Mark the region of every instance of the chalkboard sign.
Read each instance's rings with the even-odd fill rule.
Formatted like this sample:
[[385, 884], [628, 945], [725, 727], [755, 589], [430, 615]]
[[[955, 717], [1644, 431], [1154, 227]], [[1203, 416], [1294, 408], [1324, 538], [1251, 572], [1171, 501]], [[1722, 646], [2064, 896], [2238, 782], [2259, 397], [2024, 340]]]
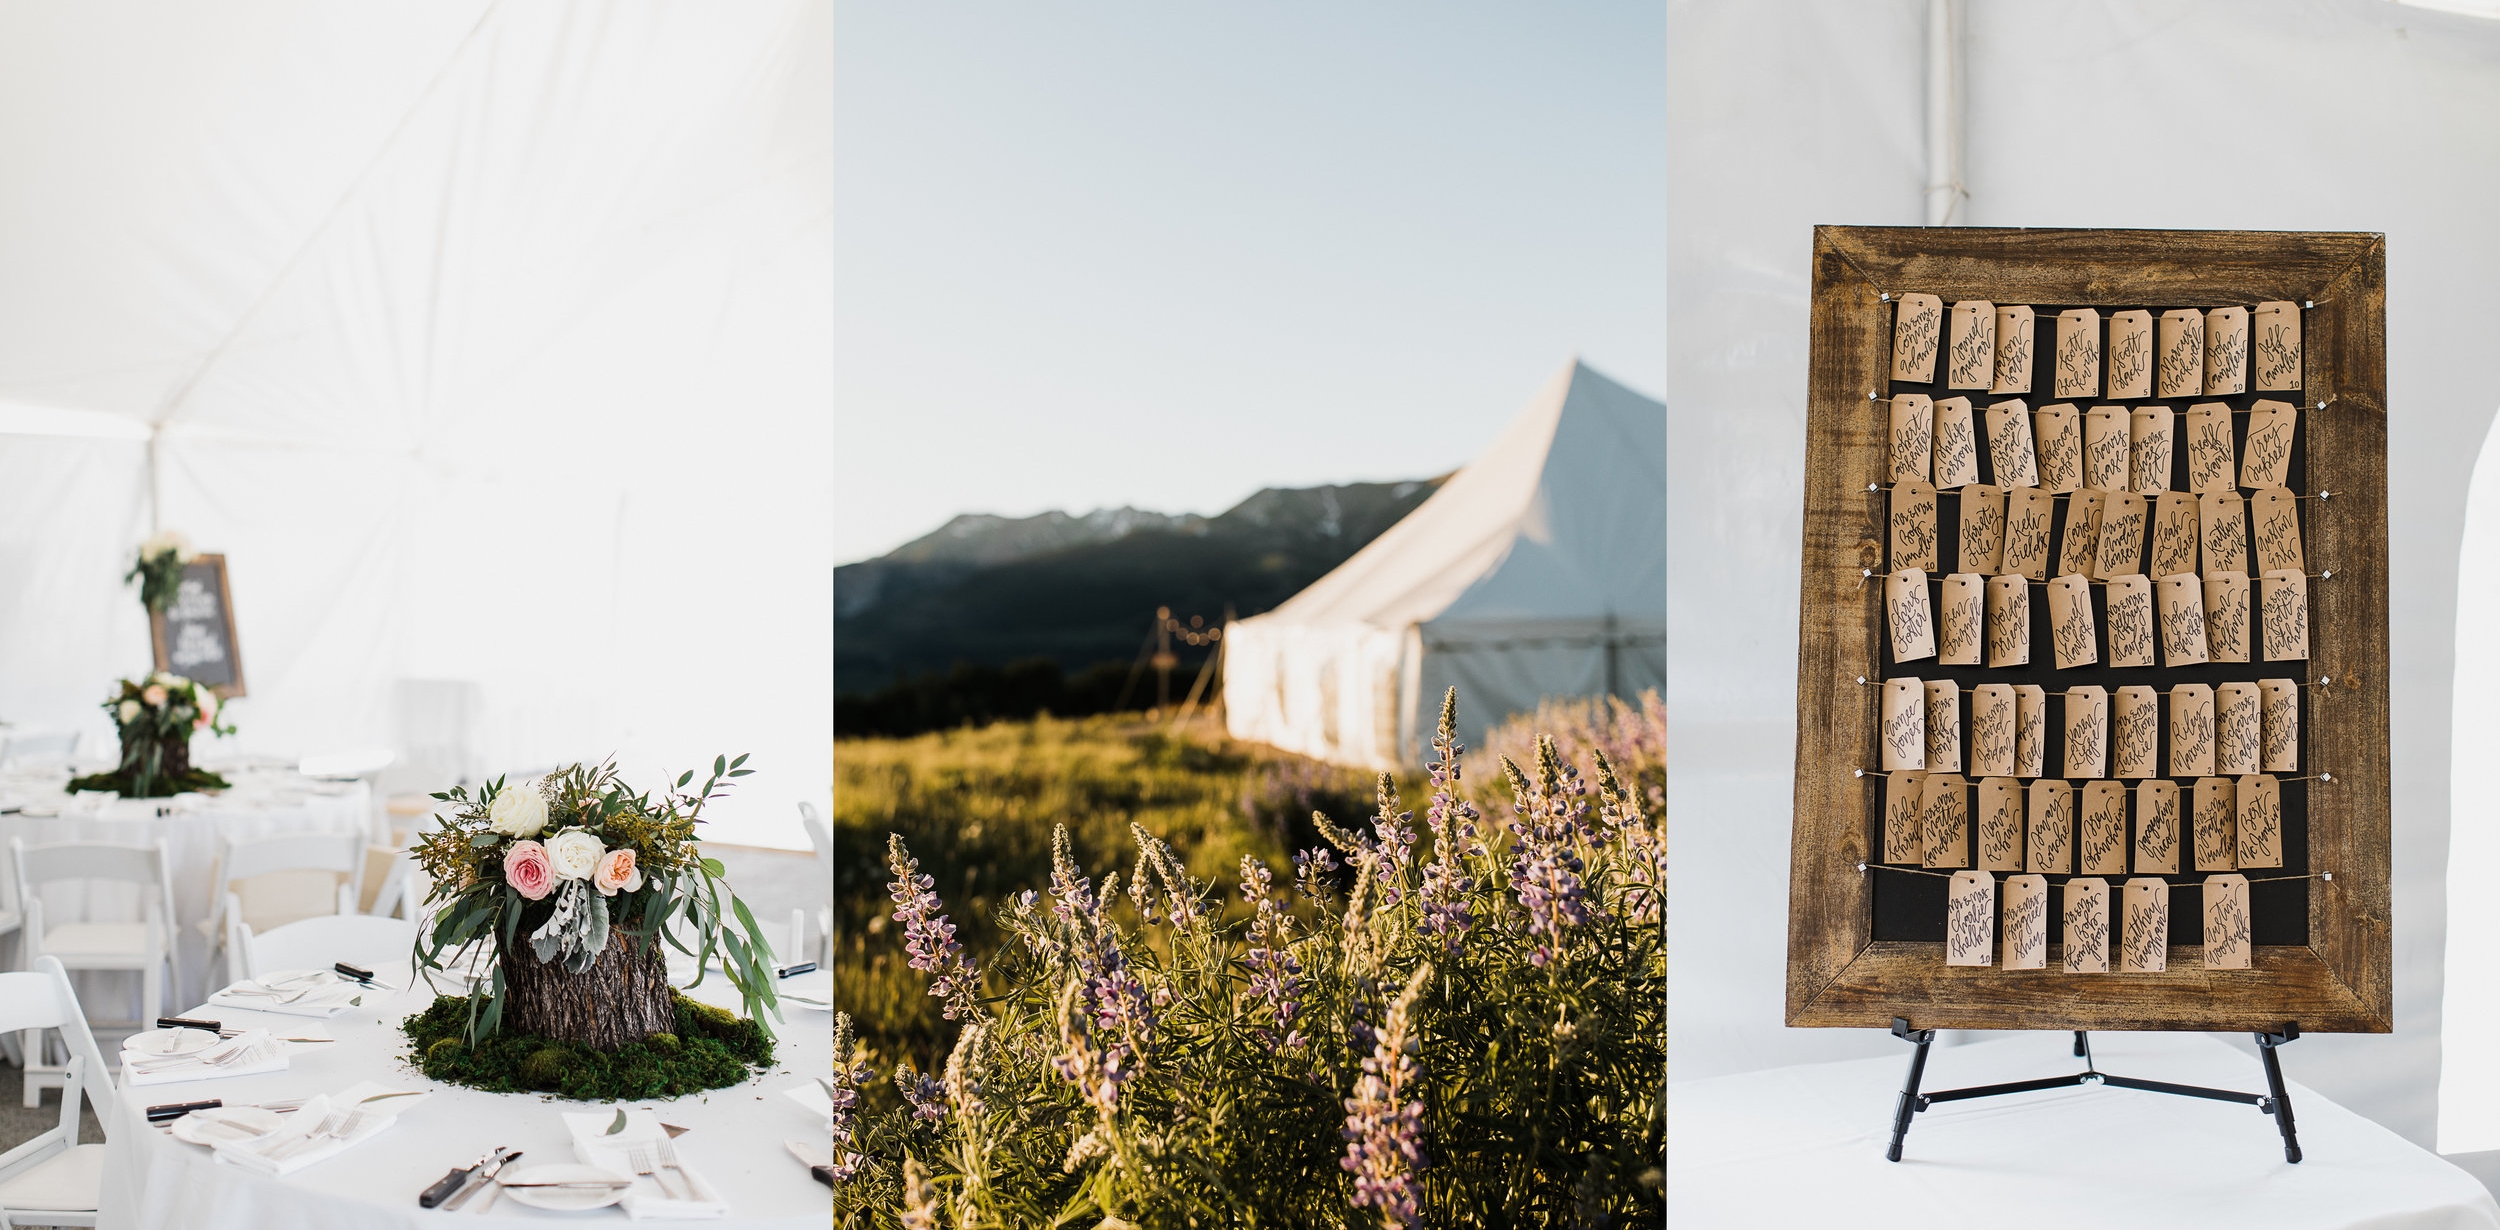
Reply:
[[221, 554], [202, 554], [186, 565], [174, 600], [167, 610], [150, 616], [156, 670], [175, 673], [210, 687], [221, 699], [229, 699], [246, 694], [224, 558]]

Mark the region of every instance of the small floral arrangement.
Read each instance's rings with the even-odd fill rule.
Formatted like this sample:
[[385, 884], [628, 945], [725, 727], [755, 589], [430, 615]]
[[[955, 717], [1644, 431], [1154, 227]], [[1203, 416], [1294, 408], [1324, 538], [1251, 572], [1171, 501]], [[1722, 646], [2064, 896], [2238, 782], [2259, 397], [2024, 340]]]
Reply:
[[236, 731], [212, 687], [177, 675], [157, 672], [139, 680], [121, 680], [102, 705], [117, 725], [122, 749], [120, 762], [112, 772], [76, 778], [68, 784], [68, 791], [109, 790], [130, 798], [167, 797], [181, 792], [222, 789], [229, 784], [221, 776], [191, 767], [188, 743], [195, 733], [228, 736]]
[[196, 553], [181, 533], [169, 530], [156, 533], [140, 545], [132, 568], [125, 576], [125, 581], [140, 581], [142, 603], [152, 612], [162, 612], [170, 608], [177, 595], [184, 568], [196, 557]]
[[624, 785], [611, 764], [570, 766], [537, 781], [487, 784], [473, 796], [463, 787], [432, 795], [451, 806], [440, 827], [419, 837], [414, 853], [434, 884], [427, 903], [438, 908], [432, 927], [418, 938], [417, 960], [429, 970], [472, 955], [499, 956], [493, 976], [471, 990], [464, 1036], [473, 1045], [495, 1034], [506, 1012], [506, 960], [522, 951], [538, 964], [584, 975], [599, 962], [615, 931], [654, 955], [663, 941], [705, 966], [718, 953], [751, 1018], [775, 1006], [770, 950], [746, 904], [725, 891], [723, 864], [701, 856], [694, 834], [704, 806], [749, 773], [745, 755], [718, 759], [699, 792], [682, 793], [695, 774], [687, 772], [657, 798]]

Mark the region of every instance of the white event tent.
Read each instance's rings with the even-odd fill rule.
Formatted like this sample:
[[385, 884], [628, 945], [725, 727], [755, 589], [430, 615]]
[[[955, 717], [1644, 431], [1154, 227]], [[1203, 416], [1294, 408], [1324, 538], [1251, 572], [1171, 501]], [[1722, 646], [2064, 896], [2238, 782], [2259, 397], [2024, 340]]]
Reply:
[[1224, 699], [1230, 733], [1316, 758], [1377, 769], [1417, 764], [1428, 746], [1444, 691], [1457, 687], [1465, 740], [1480, 744], [1482, 731], [1548, 697], [1632, 695], [1665, 684], [1665, 407], [1573, 360], [1489, 447], [1414, 511], [1328, 574], [1272, 611], [1233, 623], [1225, 634]]
[[831, 5], [820, 2], [693, 3], [239, 0], [207, 6], [140, 0], [126, 4], [0, 4], [0, 531], [0, 717], [18, 730], [78, 730], [91, 754], [110, 750], [106, 686], [150, 666], [145, 616], [121, 573], [156, 527], [226, 556], [249, 695], [232, 709], [242, 733], [219, 750], [290, 756], [388, 746], [414, 789], [429, 775], [519, 772], [612, 755], [641, 783], [742, 751], [758, 771], [712, 830], [717, 838], [804, 847], [793, 804], [829, 790], [831, 332]]

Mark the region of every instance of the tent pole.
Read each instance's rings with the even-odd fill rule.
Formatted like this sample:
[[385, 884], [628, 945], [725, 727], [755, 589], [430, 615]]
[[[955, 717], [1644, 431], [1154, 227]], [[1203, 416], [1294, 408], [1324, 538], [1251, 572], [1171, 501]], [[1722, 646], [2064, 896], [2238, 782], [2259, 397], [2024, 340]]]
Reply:
[[1929, 0], [1926, 97], [1928, 172], [1925, 191], [1925, 223], [1931, 226], [1966, 225], [1968, 219], [1962, 206], [1968, 195], [1963, 176], [1964, 117], [1963, 94], [1962, 0]]
[[146, 449], [148, 517], [150, 537], [162, 532], [162, 506], [159, 449], [163, 428], [162, 420], [151, 424]]

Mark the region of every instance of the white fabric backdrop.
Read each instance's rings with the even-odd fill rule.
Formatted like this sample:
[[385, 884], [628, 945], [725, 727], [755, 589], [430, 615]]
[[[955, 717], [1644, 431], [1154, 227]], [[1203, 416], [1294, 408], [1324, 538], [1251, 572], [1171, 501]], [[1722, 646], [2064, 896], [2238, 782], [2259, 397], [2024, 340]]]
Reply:
[[[2487, 218], [2500, 192], [2500, 23], [2365, 0], [2217, 0], [2019, 5], [1973, 1], [1967, 21], [1967, 222], [1976, 225], [2362, 230], [2388, 235], [2396, 1033], [2305, 1038], [2286, 1060], [2297, 1078], [2426, 1146], [2436, 1135], [2449, 822], [2450, 686], [2460, 526], [2468, 477], [2494, 408], [2490, 382], [2475, 379], [2500, 314], [2500, 243]], [[1900, 1044], [1877, 1032], [1781, 1029], [1793, 734], [1794, 639], [1810, 229], [1815, 223], [1915, 224], [1922, 219], [1925, 3], [1793, 2], [1745, 5], [1677, 3], [1670, 18], [1670, 686], [1676, 957], [1671, 970], [1673, 1074], [1681, 1080], [1808, 1060], [1897, 1053]], [[2202, 133], [2195, 159], [2158, 157], [2156, 137], [2188, 124]]]
[[0, 8], [0, 433], [0, 719], [110, 736], [97, 705], [110, 678], [147, 667], [145, 622], [119, 574], [150, 522], [147, 436], [155, 429], [161, 523], [228, 557], [250, 697], [237, 705], [241, 749], [299, 753], [401, 743], [392, 701], [402, 680], [463, 680], [477, 686], [479, 768], [493, 774], [615, 754], [643, 781], [745, 750], [759, 771], [713, 836], [805, 848], [791, 802], [829, 791], [830, 677], [830, 2], [741, 4], [237, 2], [205, 8], [169, 3]]

